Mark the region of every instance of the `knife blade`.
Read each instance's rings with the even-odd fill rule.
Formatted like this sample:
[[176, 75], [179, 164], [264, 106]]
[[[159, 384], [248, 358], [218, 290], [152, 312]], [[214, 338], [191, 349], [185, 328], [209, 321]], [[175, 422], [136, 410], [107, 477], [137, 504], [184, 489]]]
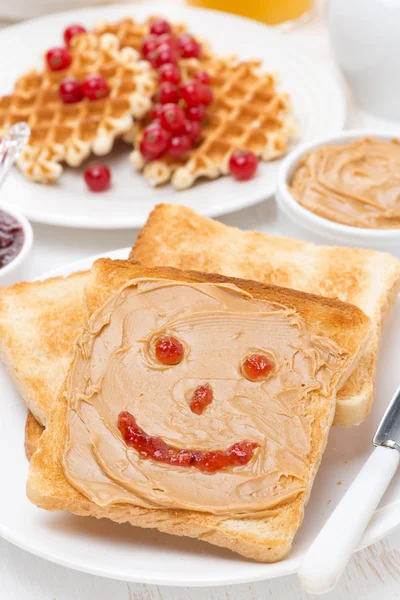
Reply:
[[399, 386], [387, 408], [381, 421], [377, 429], [372, 442], [374, 446], [386, 446], [400, 451], [400, 386]]

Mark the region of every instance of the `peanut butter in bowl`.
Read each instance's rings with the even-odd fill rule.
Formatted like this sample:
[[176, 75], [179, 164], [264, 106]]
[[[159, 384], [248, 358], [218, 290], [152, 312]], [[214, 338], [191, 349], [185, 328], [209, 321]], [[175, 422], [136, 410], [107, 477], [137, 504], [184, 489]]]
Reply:
[[323, 145], [306, 152], [300, 160], [289, 183], [289, 190], [295, 200], [302, 206], [314, 214], [334, 222], [354, 227], [372, 229], [400, 229], [400, 141], [396, 139], [381, 139], [377, 137], [361, 137], [355, 140]]

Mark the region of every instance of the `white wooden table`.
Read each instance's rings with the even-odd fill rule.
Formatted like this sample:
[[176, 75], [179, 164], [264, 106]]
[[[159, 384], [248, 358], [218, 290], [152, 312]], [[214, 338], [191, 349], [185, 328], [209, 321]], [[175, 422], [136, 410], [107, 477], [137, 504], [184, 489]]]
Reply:
[[[268, 582], [219, 588], [169, 588], [120, 582], [80, 573], [58, 566], [29, 554], [0, 539], [0, 600], [127, 600], [268, 600], [301, 600], [312, 597], [303, 592], [298, 585], [296, 575]], [[387, 538], [354, 556], [336, 590], [325, 597], [329, 600], [389, 600], [400, 599], [400, 531], [391, 534]], [[49, 269], [95, 254], [132, 245], [138, 231], [99, 232], [52, 228], [40, 225], [34, 225], [35, 243], [31, 274], [33, 278]], [[252, 208], [222, 218], [222, 222], [248, 229], [257, 229], [271, 233], [296, 237], [301, 237], [301, 231], [284, 220], [278, 213], [274, 201], [270, 200]], [[321, 68], [334, 70], [334, 67], [321, 11], [311, 23], [289, 34], [306, 47], [311, 48], [321, 63]], [[348, 125], [366, 125], [371, 122], [350, 103]]]

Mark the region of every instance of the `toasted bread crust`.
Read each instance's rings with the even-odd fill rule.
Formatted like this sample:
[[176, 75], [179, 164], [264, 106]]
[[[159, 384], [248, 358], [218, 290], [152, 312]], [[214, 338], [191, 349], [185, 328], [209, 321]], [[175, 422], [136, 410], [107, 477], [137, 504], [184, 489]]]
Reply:
[[[39, 442], [39, 448], [32, 457], [27, 487], [28, 496], [36, 505], [49, 510], [68, 510], [74, 514], [109, 518], [117, 522], [127, 522], [140, 527], [153, 528], [169, 533], [197, 538], [235, 551], [247, 557], [264, 562], [272, 562], [283, 558], [289, 550], [294, 536], [303, 519], [304, 508], [327, 440], [327, 433], [333, 418], [335, 397], [326, 398], [314, 392], [310, 393], [310, 405], [314, 414], [311, 451], [309, 458], [309, 488], [293, 501], [282, 504], [272, 517], [234, 520], [189, 511], [175, 510], [149, 510], [126, 504], [103, 507], [98, 506], [90, 501], [67, 482], [61, 463], [66, 433], [66, 415], [65, 384], [55, 404], [49, 423]], [[104, 304], [109, 297], [130, 280], [140, 277], [168, 278], [177, 281], [223, 283], [233, 284], [251, 293], [254, 297], [280, 303], [293, 308], [305, 319], [310, 330], [317, 334], [331, 335], [349, 354], [348, 362], [343, 371], [350, 369], [362, 351], [370, 332], [369, 319], [356, 307], [336, 301], [259, 283], [191, 272], [182, 272], [169, 268], [147, 268], [137, 263], [103, 259], [95, 263], [85, 292], [89, 314]]]
[[183, 269], [195, 269], [254, 280], [306, 291], [352, 303], [359, 307], [371, 318], [374, 330], [364, 356], [354, 374], [339, 391], [334, 424], [345, 426], [357, 425], [364, 420], [370, 411], [374, 395], [377, 355], [382, 326], [400, 289], [400, 262], [390, 254], [363, 249], [321, 246], [294, 239], [277, 237], [258, 232], [240, 230], [199, 215], [189, 208], [179, 205], [168, 204], [156, 206], [139, 235], [129, 258], [153, 266], [167, 265]]
[[40, 424], [45, 425], [55, 398], [66, 374], [73, 355], [74, 342], [82, 326], [85, 312], [84, 303], [84, 287], [89, 278], [89, 272], [79, 272], [65, 278], [57, 277], [42, 281], [20, 283], [8, 288], [0, 288], [0, 356], [25, 402]]

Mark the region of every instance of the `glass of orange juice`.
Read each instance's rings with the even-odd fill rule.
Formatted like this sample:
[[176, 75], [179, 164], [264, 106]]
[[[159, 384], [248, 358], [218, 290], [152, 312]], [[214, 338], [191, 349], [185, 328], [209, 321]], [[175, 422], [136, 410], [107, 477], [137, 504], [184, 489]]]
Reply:
[[313, 4], [313, 0], [188, 0], [188, 3], [192, 5], [234, 13], [260, 21], [270, 25], [276, 25], [296, 20], [305, 15], [311, 10]]

